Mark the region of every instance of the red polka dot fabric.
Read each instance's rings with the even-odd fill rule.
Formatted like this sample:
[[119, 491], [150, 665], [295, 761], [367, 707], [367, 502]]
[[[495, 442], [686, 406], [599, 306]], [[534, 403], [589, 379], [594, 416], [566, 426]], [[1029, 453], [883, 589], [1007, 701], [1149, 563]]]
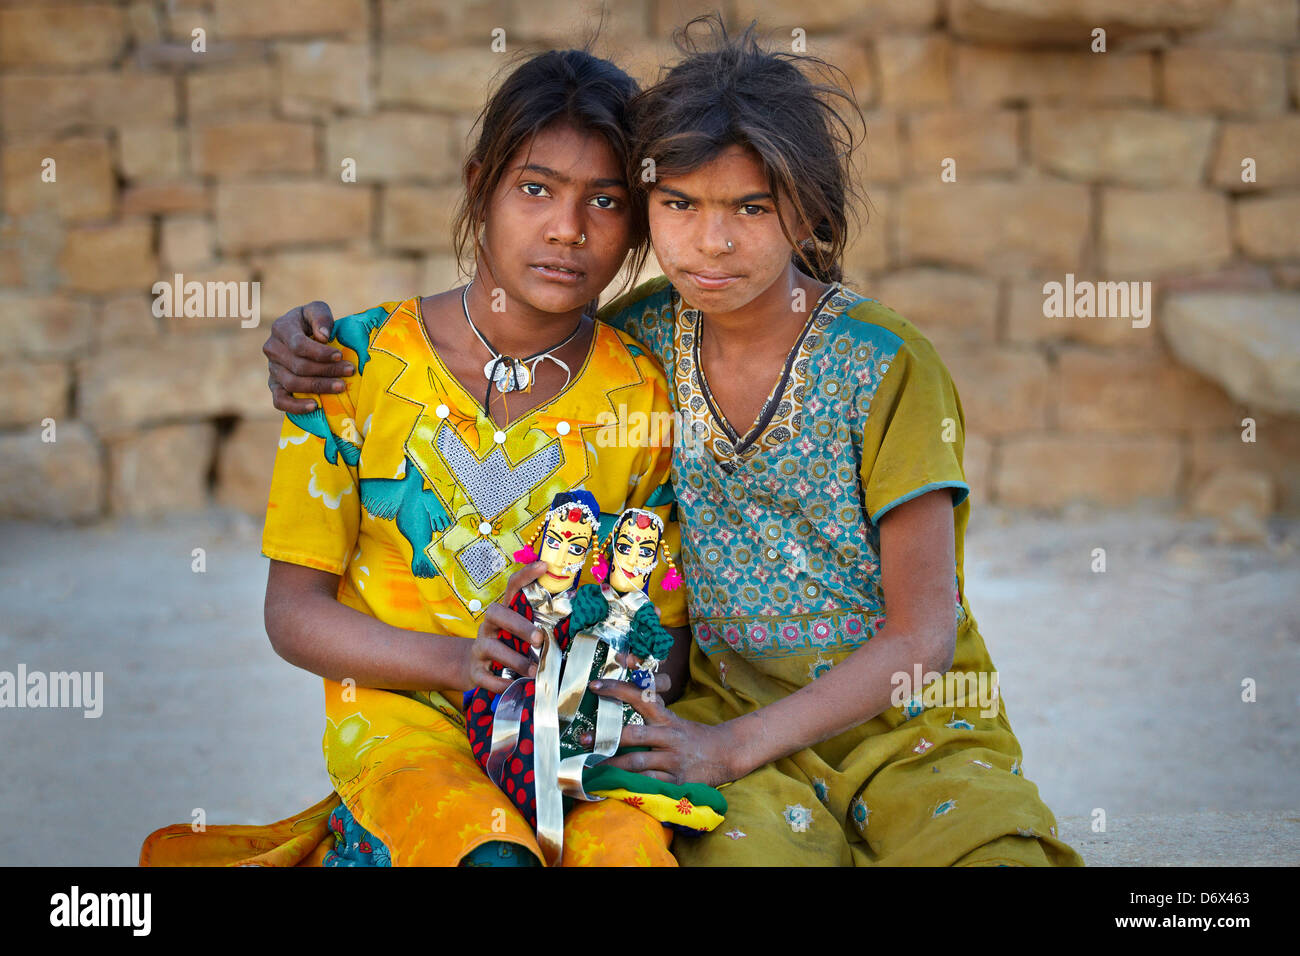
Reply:
[[[527, 705], [521, 710], [519, 735], [515, 749], [507, 758], [500, 772], [501, 779], [494, 781], [516, 802], [530, 825], [536, 829], [536, 799], [533, 760], [533, 702], [535, 698], [535, 680], [528, 679], [523, 688]], [[470, 693], [466, 707], [466, 728], [473, 755], [486, 773], [491, 747], [495, 707], [498, 695], [480, 687]], [[527, 642], [501, 629], [498, 638], [524, 657], [531, 658], [531, 647]], [[529, 621], [534, 620], [533, 608], [524, 595], [519, 592], [511, 602], [510, 608]], [[569, 622], [567, 617], [555, 627], [556, 642], [562, 652], [567, 652], [570, 641]], [[492, 664], [493, 674], [500, 675], [504, 669], [498, 664]]]

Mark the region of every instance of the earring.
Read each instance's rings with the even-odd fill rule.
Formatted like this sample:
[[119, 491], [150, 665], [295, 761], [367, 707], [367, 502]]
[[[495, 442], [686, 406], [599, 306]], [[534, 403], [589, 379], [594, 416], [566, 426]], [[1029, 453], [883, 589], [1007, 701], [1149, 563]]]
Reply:
[[592, 576], [598, 582], [603, 582], [611, 572], [610, 564], [607, 553], [611, 548], [618, 526], [617, 522], [605, 538], [597, 543], [598, 556], [592, 568]]
[[675, 590], [682, 585], [682, 579], [673, 561], [669, 550], [666, 544], [664, 544], [664, 557], [669, 569], [662, 582], [662, 588], [667, 591]]
[[533, 546], [546, 524], [548, 519], [544, 518], [538, 528], [528, 540], [527, 544], [522, 548], [515, 551], [513, 555], [514, 560], [521, 564], [530, 564], [540, 559]]

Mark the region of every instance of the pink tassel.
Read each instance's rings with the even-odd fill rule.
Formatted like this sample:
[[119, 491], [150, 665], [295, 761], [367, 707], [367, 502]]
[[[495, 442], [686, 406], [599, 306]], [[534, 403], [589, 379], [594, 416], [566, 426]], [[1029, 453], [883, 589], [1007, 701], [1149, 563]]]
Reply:
[[601, 554], [592, 568], [591, 572], [594, 579], [598, 582], [603, 582], [608, 575], [609, 571], [605, 556]]
[[682, 583], [682, 579], [675, 567], [671, 567], [665, 576], [662, 583], [663, 589], [667, 591], [675, 590], [680, 587]]
[[540, 559], [531, 546], [526, 546], [518, 550], [513, 555], [515, 561], [521, 564], [530, 564]]

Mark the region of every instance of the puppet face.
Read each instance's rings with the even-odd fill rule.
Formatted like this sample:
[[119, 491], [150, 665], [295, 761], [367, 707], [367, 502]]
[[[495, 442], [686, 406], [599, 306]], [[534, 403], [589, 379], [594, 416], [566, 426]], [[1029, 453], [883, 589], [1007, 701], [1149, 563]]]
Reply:
[[593, 541], [593, 526], [579, 507], [568, 507], [561, 514], [550, 519], [543, 534], [540, 559], [546, 563], [547, 569], [539, 579], [539, 584], [555, 595], [570, 588], [581, 570]]
[[648, 577], [658, 563], [660, 551], [661, 533], [658, 526], [647, 514], [637, 514], [621, 523], [615, 535], [613, 547], [613, 566], [610, 577], [610, 584], [621, 593], [643, 588]]

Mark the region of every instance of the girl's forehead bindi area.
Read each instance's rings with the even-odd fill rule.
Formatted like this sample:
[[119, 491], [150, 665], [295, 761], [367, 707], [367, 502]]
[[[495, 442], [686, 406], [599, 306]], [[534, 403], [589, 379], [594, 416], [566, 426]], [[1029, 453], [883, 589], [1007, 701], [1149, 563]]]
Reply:
[[729, 195], [756, 190], [767, 190], [768, 182], [765, 166], [758, 154], [749, 148], [734, 145], [726, 148], [705, 163], [687, 171], [674, 174], [665, 174], [658, 180], [658, 186], [689, 187]]
[[511, 159], [511, 169], [522, 173], [525, 168], [539, 168], [547, 170], [557, 178], [585, 181], [591, 178], [614, 178], [621, 185], [624, 179], [623, 171], [613, 150], [604, 137], [594, 132], [584, 131], [567, 124], [557, 124], [543, 129], [522, 144]]

